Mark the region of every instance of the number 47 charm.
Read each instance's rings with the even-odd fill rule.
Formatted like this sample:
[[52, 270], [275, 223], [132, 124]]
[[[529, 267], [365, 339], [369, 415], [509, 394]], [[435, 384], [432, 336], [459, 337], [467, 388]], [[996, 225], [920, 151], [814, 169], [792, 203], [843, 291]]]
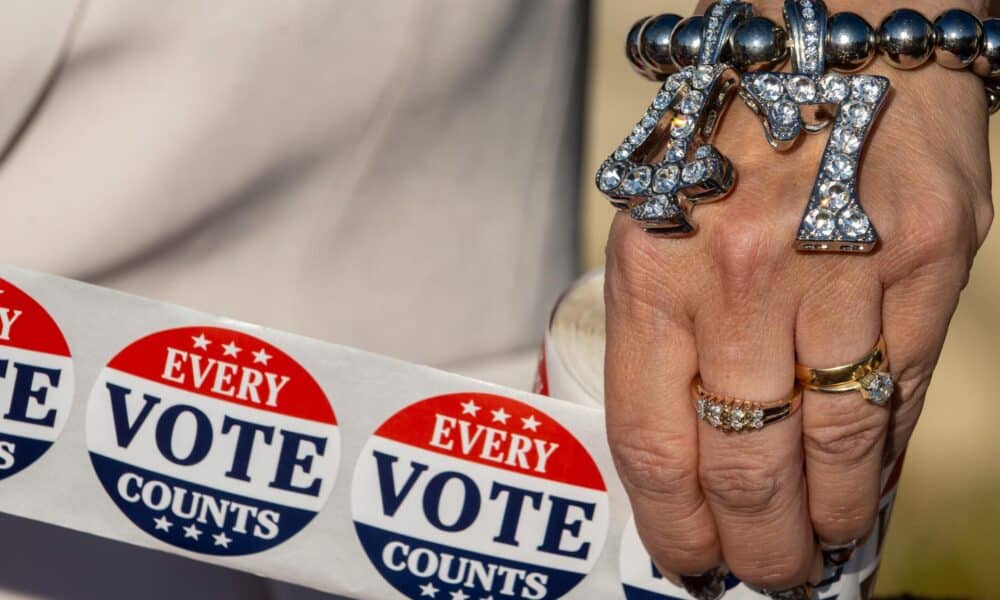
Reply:
[[745, 103], [761, 117], [768, 142], [778, 150], [789, 149], [803, 129], [816, 133], [829, 125], [829, 107], [836, 107], [833, 124], [805, 212], [800, 224], [795, 245], [801, 251], [871, 252], [879, 237], [857, 197], [859, 163], [867, 138], [889, 90], [889, 79], [880, 76], [823, 74], [824, 61], [822, 40], [825, 36], [826, 10], [820, 0], [785, 0], [785, 20], [794, 42], [793, 73], [763, 72], [749, 73], [743, 76], [740, 94]]

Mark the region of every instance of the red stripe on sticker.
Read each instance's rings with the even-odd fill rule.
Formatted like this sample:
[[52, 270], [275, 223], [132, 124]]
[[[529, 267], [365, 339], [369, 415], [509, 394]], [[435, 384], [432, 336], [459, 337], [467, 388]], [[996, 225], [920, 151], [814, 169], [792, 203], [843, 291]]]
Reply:
[[375, 435], [419, 448], [484, 465], [554, 481], [604, 491], [606, 487], [597, 465], [582, 444], [558, 422], [531, 405], [501, 396], [479, 393], [459, 393], [428, 398], [397, 413], [376, 430]]
[[108, 367], [159, 383], [197, 394], [262, 410], [334, 425], [336, 420], [330, 403], [313, 377], [292, 358], [276, 347], [255, 337], [235, 330], [213, 327], [186, 327], [158, 332], [137, 340], [110, 360]]
[[70, 350], [61, 332], [55, 322], [45, 309], [32, 298], [8, 281], [0, 278], [0, 345], [66, 357], [70, 357]]

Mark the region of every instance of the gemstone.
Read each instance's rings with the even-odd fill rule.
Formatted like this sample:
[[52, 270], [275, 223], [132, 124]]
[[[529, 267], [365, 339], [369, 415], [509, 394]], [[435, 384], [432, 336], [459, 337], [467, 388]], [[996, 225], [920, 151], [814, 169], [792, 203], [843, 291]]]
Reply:
[[842, 109], [847, 121], [856, 127], [864, 127], [869, 121], [872, 115], [872, 111], [868, 106], [861, 102], [855, 101], [851, 101], [844, 105]]
[[791, 126], [796, 123], [796, 122], [799, 117], [799, 112], [796, 105], [787, 101], [782, 101], [775, 104], [773, 111], [775, 120], [780, 124], [786, 126]]
[[701, 108], [703, 106], [705, 97], [703, 93], [697, 90], [690, 90], [684, 95], [679, 104], [679, 109], [682, 113], [691, 115], [698, 112]]
[[666, 156], [667, 160], [675, 162], [684, 160], [687, 154], [687, 141], [682, 139], [673, 141], [669, 146], [666, 152]]
[[635, 136], [639, 136], [643, 137], [647, 136], [649, 132], [648, 128], [644, 127], [640, 122], [633, 130], [632, 135]]
[[670, 135], [674, 138], [687, 138], [694, 132], [696, 121], [696, 119], [688, 115], [680, 114], [682, 115], [675, 115], [671, 122]]
[[621, 164], [609, 164], [603, 170], [599, 178], [599, 187], [604, 191], [610, 191], [618, 187], [622, 180], [625, 170], [625, 166]]
[[839, 103], [843, 101], [848, 96], [848, 89], [843, 77], [835, 74], [827, 74], [821, 81], [820, 85], [824, 100], [828, 102]]
[[658, 121], [658, 119], [651, 114], [647, 114], [642, 120], [640, 124], [643, 128], [647, 130], [651, 130], [655, 126]]
[[832, 132], [831, 139], [834, 146], [838, 151], [849, 154], [855, 153], [861, 147], [861, 137], [855, 131], [845, 127], [839, 127]]
[[882, 93], [882, 89], [877, 80], [871, 77], [859, 76], [855, 76], [852, 84], [853, 90], [853, 96], [869, 104], [876, 104], [880, 98]]
[[815, 21], [811, 20], [805, 23], [804, 27], [807, 32], [815, 32], [817, 28], [817, 25]]
[[722, 423], [723, 410], [721, 405], [713, 403], [708, 406], [708, 422], [714, 427], [720, 427]]
[[833, 181], [827, 181], [820, 185], [819, 191], [820, 195], [819, 202], [820, 206], [833, 212], [837, 212], [847, 204], [849, 200], [848, 187], [841, 183]]
[[864, 213], [852, 207], [846, 207], [839, 215], [837, 219], [837, 225], [840, 230], [847, 238], [856, 239], [865, 236], [869, 230], [869, 219]]
[[772, 74], [767, 74], [757, 78], [754, 82], [754, 88], [759, 97], [766, 102], [771, 102], [776, 100], [782, 96], [783, 90], [781, 79]]
[[788, 94], [795, 103], [808, 103], [814, 100], [816, 93], [816, 87], [813, 81], [809, 77], [798, 75], [788, 79], [786, 86]]
[[719, 25], [719, 20], [717, 17], [713, 16], [711, 17], [710, 17], [708, 21], [708, 25], [710, 29], [714, 29], [718, 27]]
[[660, 110], [665, 110], [670, 104], [671, 99], [671, 95], [661, 91], [657, 95], [653, 100], [652, 105], [655, 109]]
[[634, 219], [647, 221], [667, 219], [677, 214], [679, 210], [675, 204], [671, 202], [667, 196], [661, 195], [657, 195], [643, 203], [632, 208], [631, 215]]
[[729, 427], [735, 431], [741, 430], [744, 426], [744, 422], [746, 415], [742, 409], [737, 409], [730, 410], [729, 421]]
[[833, 212], [820, 208], [809, 211], [804, 219], [804, 225], [810, 237], [822, 239], [829, 238], [835, 229], [835, 218]]
[[614, 153], [614, 158], [618, 160], [623, 160], [628, 157], [634, 148], [632, 144], [628, 142], [624, 142]]
[[815, 18], [815, 12], [811, 7], [807, 7], [803, 9], [802, 14], [805, 19], [811, 19]]
[[805, 43], [810, 46], [818, 44], [818, 38], [817, 34], [813, 33], [807, 33], [804, 37]]
[[870, 401], [880, 406], [886, 404], [890, 399], [894, 391], [894, 383], [891, 377], [887, 373], [877, 372], [865, 388], [868, 393]]
[[705, 163], [701, 160], [697, 160], [684, 166], [681, 177], [684, 182], [688, 184], [693, 184], [701, 181], [705, 176], [707, 171]]
[[701, 89], [708, 87], [715, 78], [713, 70], [711, 67], [702, 66], [693, 71], [692, 80], [694, 87]]
[[851, 179], [854, 175], [854, 164], [847, 156], [837, 153], [833, 153], [828, 156], [824, 168], [826, 174], [833, 179], [843, 181]]
[[657, 170], [654, 176], [652, 187], [655, 193], [668, 193], [674, 191], [678, 183], [680, 172], [680, 168], [675, 164], [671, 164]]
[[695, 158], [702, 159], [706, 159], [714, 157], [716, 153], [714, 149], [711, 145], [702, 145], [697, 148], [695, 154]]
[[628, 141], [636, 146], [640, 146], [646, 137], [646, 134], [638, 133], [634, 132], [628, 137]]
[[632, 196], [638, 196], [644, 194], [651, 182], [652, 174], [652, 169], [648, 166], [640, 166], [630, 171], [623, 181], [622, 188], [625, 193]]
[[724, 8], [720, 5], [716, 5], [712, 10], [712, 14], [716, 16], [722, 16], [724, 12]]

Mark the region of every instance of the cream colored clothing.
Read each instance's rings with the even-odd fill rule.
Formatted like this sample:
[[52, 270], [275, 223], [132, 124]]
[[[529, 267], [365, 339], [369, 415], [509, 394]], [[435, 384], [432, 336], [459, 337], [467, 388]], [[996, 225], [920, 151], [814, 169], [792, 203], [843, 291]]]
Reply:
[[[548, 309], [576, 271], [575, 232], [584, 13], [581, 0], [486, 0], [140, 1], [8, 0], [0, 5], [0, 199], [3, 209], [0, 260], [335, 342], [526, 386]], [[211, 598], [301, 597], [244, 575], [3, 517], [0, 527], [6, 549], [0, 575], [0, 598]], [[141, 597], [128, 589], [131, 580], [144, 582]]]

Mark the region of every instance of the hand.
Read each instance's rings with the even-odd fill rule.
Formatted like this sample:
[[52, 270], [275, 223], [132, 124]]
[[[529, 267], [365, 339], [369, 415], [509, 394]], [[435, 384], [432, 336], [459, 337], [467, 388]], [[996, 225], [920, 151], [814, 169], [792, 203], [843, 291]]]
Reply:
[[[866, 537], [876, 517], [881, 467], [901, 454], [915, 425], [951, 318], [975, 255], [992, 222], [986, 106], [982, 83], [970, 72], [950, 71], [932, 63], [912, 72], [897, 71], [876, 60], [866, 71], [890, 77], [894, 90], [872, 132], [861, 168], [858, 196], [881, 236], [880, 246], [870, 255], [802, 254], [791, 246], [830, 130], [806, 138], [790, 152], [778, 155], [766, 143], [759, 122], [739, 100], [734, 101], [714, 143], [739, 171], [739, 182], [731, 197], [693, 212], [700, 231], [689, 239], [650, 237], [624, 213], [615, 217], [607, 248], [606, 294], [607, 316], [606, 393], [608, 435], [618, 471], [629, 495], [639, 532], [654, 561], [666, 573], [696, 576], [724, 562], [742, 581], [774, 591], [805, 583], [818, 570], [818, 540], [835, 545]], [[768, 401], [786, 396], [793, 387], [795, 362], [821, 368], [852, 362], [869, 352], [883, 332], [897, 389], [891, 408], [877, 407], [854, 393], [805, 392], [802, 408], [790, 418], [752, 433], [723, 434], [696, 420], [689, 384], [699, 373], [708, 389], [747, 400]], [[854, 10], [877, 24], [895, 2], [832, 2], [829, 11]], [[962, 5], [932, 1], [912, 4], [932, 19], [941, 9]], [[757, 10], [780, 22], [780, 2], [761, 2]], [[983, 6], [963, 6], [981, 13]]]

